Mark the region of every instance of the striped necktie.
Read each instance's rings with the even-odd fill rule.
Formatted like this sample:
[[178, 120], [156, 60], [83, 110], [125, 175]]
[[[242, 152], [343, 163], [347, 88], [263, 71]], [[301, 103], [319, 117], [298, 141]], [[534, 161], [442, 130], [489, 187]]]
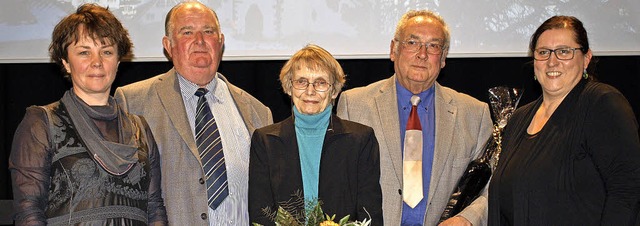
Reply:
[[198, 103], [196, 111], [195, 129], [196, 135], [196, 142], [200, 156], [203, 168], [205, 174], [209, 207], [215, 210], [229, 194], [227, 177], [223, 149], [220, 134], [218, 129], [216, 123], [206, 99], [205, 94], [209, 91], [203, 88], [199, 88], [195, 94], [198, 98]]
[[405, 133], [404, 144], [403, 171], [403, 190], [402, 188], [403, 201], [413, 209], [423, 198], [422, 165], [423, 139], [420, 121], [417, 111], [417, 105], [420, 101], [420, 97], [414, 94], [411, 98], [412, 107], [407, 124]]

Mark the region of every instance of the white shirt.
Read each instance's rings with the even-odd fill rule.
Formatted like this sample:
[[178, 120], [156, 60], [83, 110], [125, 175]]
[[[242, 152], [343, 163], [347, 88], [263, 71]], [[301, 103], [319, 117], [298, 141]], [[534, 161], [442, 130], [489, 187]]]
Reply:
[[[210, 91], [204, 94], [217, 124], [222, 141], [223, 150], [227, 172], [229, 194], [215, 211], [209, 207], [209, 225], [250, 225], [248, 211], [248, 177], [250, 142], [250, 135], [247, 128], [229, 91], [227, 84], [217, 74], [214, 78], [205, 88]], [[195, 120], [198, 98], [195, 93], [199, 86], [187, 80], [182, 76], [178, 76], [183, 100], [191, 129], [195, 140]]]

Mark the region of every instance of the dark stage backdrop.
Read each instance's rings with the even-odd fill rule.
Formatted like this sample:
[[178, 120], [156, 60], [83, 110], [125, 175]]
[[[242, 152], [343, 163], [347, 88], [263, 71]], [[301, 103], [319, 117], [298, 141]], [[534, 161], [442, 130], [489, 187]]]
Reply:
[[[12, 199], [10, 180], [7, 163], [14, 131], [24, 114], [25, 108], [31, 105], [44, 105], [60, 99], [65, 91], [70, 88], [70, 84], [62, 78], [59, 68], [53, 63], [31, 63], [27, 64], [0, 64], [0, 199]], [[488, 102], [486, 89], [494, 86], [505, 85], [525, 89], [521, 105], [535, 100], [541, 93], [539, 86], [533, 79], [533, 70], [529, 58], [451, 58], [446, 60], [446, 66], [439, 75], [438, 83], [471, 95], [482, 101]], [[291, 114], [290, 98], [282, 93], [277, 77], [281, 67], [285, 61], [227, 61], [221, 63], [219, 71], [227, 77], [231, 82], [247, 91], [271, 108], [275, 122], [285, 119]], [[596, 66], [596, 74], [600, 80], [617, 88], [624, 94], [631, 104], [638, 119], [640, 111], [640, 56], [601, 56]], [[368, 59], [364, 60], [339, 60], [347, 74], [347, 83], [344, 89], [362, 86], [391, 76], [393, 72], [393, 63], [387, 59]], [[120, 64], [118, 75], [113, 87], [117, 87], [147, 78], [165, 72], [171, 68], [171, 64], [167, 62], [124, 62]]]

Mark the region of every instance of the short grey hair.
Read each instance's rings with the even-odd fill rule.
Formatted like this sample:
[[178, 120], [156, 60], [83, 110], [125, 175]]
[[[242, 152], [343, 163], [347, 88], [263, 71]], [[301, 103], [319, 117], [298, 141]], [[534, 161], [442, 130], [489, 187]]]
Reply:
[[[450, 32], [448, 27], [446, 23], [442, 17], [434, 12], [427, 10], [410, 10], [404, 14], [397, 24], [394, 36], [394, 40], [400, 40], [401, 36], [403, 33], [407, 23], [409, 21], [413, 18], [422, 16], [428, 18], [432, 19], [439, 22], [442, 26], [444, 34], [444, 47], [443, 45], [444, 51], [448, 49], [450, 45]], [[394, 46], [394, 53], [397, 49], [399, 42], [396, 42]]]

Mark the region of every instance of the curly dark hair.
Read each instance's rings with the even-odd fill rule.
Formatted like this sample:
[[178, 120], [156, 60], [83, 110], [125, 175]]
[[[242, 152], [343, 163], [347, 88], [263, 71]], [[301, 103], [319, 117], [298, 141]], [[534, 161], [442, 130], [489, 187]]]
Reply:
[[121, 23], [108, 9], [95, 4], [84, 4], [79, 6], [75, 13], [69, 15], [61, 20], [55, 27], [52, 34], [52, 41], [49, 47], [49, 51], [52, 61], [61, 66], [66, 79], [70, 78], [63, 66], [62, 60], [68, 61], [68, 48], [72, 43], [76, 43], [87, 35], [96, 42], [99, 41], [102, 45], [113, 44], [117, 44], [118, 60], [130, 59], [132, 55], [132, 44], [128, 32]]

